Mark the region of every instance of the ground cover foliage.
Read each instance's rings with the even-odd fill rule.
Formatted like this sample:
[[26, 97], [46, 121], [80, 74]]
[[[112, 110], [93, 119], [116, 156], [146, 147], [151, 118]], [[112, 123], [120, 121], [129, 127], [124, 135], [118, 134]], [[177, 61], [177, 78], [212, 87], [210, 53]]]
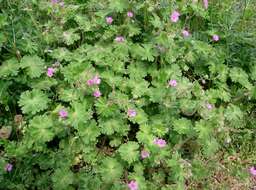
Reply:
[[256, 50], [255, 13], [256, 3], [251, 0], [244, 1], [230, 0], [149, 0], [64, 0], [0, 0], [0, 128], [0, 189], [17, 189], [106, 190], [138, 190], [229, 189], [249, 190], [255, 185], [256, 168], [252, 168], [256, 162], [255, 134], [256, 130]]

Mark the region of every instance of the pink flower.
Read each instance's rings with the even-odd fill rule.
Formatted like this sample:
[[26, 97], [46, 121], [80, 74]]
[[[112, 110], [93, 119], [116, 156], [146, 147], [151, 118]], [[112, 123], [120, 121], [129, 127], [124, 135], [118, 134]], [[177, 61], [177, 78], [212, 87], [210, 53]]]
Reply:
[[94, 84], [99, 85], [101, 83], [101, 79], [96, 75], [92, 80]]
[[135, 110], [133, 109], [128, 109], [127, 114], [129, 117], [135, 117], [137, 114]]
[[161, 148], [165, 147], [166, 145], [166, 141], [162, 139], [156, 138], [158, 139], [154, 139], [153, 143], [157, 145]]
[[55, 72], [55, 69], [51, 67], [50, 66], [47, 70], [47, 75], [48, 77], [52, 77]]
[[89, 79], [88, 81], [87, 79], [87, 84], [88, 86], [92, 86], [94, 83], [93, 79]]
[[131, 180], [129, 184], [128, 182], [128, 188], [131, 190], [138, 190], [138, 183], [134, 180], [132, 180], [132, 182]]
[[141, 153], [141, 158], [144, 159], [150, 156], [149, 152], [145, 150], [142, 150]]
[[175, 23], [178, 22], [180, 14], [179, 12], [175, 11], [171, 14], [170, 18], [171, 20], [171, 21]]
[[212, 38], [212, 40], [216, 42], [219, 41], [219, 36], [217, 35], [213, 35]]
[[12, 171], [13, 165], [9, 163], [5, 166], [5, 171], [10, 172]]
[[95, 76], [91, 79], [87, 80], [87, 85], [90, 86], [95, 85], [99, 85], [101, 82], [101, 80], [97, 75]]
[[93, 96], [97, 98], [101, 96], [101, 92], [99, 90], [95, 90], [93, 94]]
[[213, 109], [213, 105], [209, 103], [207, 103], [206, 106], [208, 110], [209, 110]]
[[255, 168], [254, 166], [249, 169], [249, 170], [251, 174], [251, 175], [256, 176], [256, 166]]
[[115, 41], [120, 43], [123, 42], [125, 41], [123, 40], [125, 40], [123, 36], [117, 36], [115, 39]]
[[203, 3], [206, 10], [208, 7], [208, 0], [203, 0]]
[[184, 37], [189, 37], [190, 35], [189, 31], [187, 30], [183, 30], [182, 33], [183, 37], [186, 38]]
[[66, 110], [62, 109], [59, 111], [59, 117], [63, 119], [67, 118], [68, 114], [68, 112]]
[[133, 12], [129, 11], [127, 12], [127, 16], [131, 18], [132, 16], [133, 18]]
[[168, 86], [176, 87], [177, 85], [177, 81], [173, 79], [171, 80], [170, 80], [168, 84], [170, 85]]
[[113, 20], [114, 19], [110, 16], [108, 17], [106, 17], [106, 21], [108, 24], [112, 24]]
[[58, 2], [58, 0], [51, 0], [52, 5], [53, 4], [57, 4]]

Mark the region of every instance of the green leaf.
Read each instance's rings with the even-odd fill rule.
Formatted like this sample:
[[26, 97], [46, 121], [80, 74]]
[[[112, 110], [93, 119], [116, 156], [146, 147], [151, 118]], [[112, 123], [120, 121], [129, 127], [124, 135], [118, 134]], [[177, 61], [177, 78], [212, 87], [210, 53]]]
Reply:
[[112, 103], [105, 98], [102, 98], [98, 100], [95, 105], [97, 110], [97, 113], [102, 116], [105, 117], [115, 116], [115, 115], [119, 113], [119, 111], [118, 106], [113, 103]]
[[104, 182], [109, 183], [119, 181], [123, 173], [123, 168], [122, 166], [116, 159], [107, 157], [103, 161], [102, 159], [102, 163], [99, 168], [99, 172]]
[[109, 0], [109, 8], [114, 11], [118, 12], [122, 12], [126, 9], [128, 8], [129, 4], [128, 0]]
[[59, 190], [68, 189], [68, 186], [72, 184], [74, 179], [74, 176], [72, 172], [68, 169], [67, 169], [60, 168], [55, 170], [53, 176], [52, 174], [52, 179], [54, 187], [54, 189]]
[[81, 138], [82, 139], [84, 143], [89, 144], [91, 142], [96, 142], [96, 138], [100, 135], [100, 130], [95, 121], [93, 120], [90, 124], [85, 126], [86, 125], [80, 125], [77, 130], [78, 130], [78, 133]]
[[173, 127], [174, 131], [175, 131], [182, 135], [186, 134], [188, 134], [186, 135], [191, 134], [192, 130], [192, 124], [191, 120], [190, 120], [183, 118], [179, 118], [181, 119], [177, 119], [173, 121], [173, 125], [174, 129]]
[[240, 68], [235, 67], [230, 70], [230, 75], [231, 79], [233, 82], [237, 82], [241, 84], [243, 86], [247, 88], [251, 88], [252, 86], [249, 82], [247, 73]]
[[73, 102], [72, 104], [72, 108], [70, 114], [69, 114], [67, 122], [71, 125], [77, 128], [79, 125], [83, 125], [89, 121], [91, 119], [92, 115], [91, 107], [88, 102], [84, 100], [83, 102]]
[[58, 83], [56, 79], [47, 77], [48, 78], [43, 78], [43, 79], [41, 78], [33, 80], [30, 85], [31, 85], [31, 87], [35, 89], [46, 90], [50, 90], [51, 87], [57, 85]]
[[74, 44], [74, 42], [80, 39], [80, 37], [77, 33], [76, 34], [74, 30], [70, 29], [70, 30], [64, 32], [63, 34], [63, 38], [64, 42], [68, 45], [70, 45]]
[[[115, 133], [115, 132], [122, 133], [126, 133], [124, 132], [128, 131], [128, 129], [127, 125], [122, 121], [124, 120], [118, 119], [118, 117], [114, 118], [116, 119], [110, 119], [106, 120], [102, 119], [99, 121], [100, 125], [99, 124], [102, 133], [107, 135], [111, 135]], [[124, 135], [126, 134], [122, 134]]]
[[139, 144], [135, 142], [129, 141], [128, 143], [124, 144], [123, 144], [119, 147], [118, 152], [119, 152], [122, 159], [126, 161], [130, 164], [138, 160], [139, 156], [139, 150], [138, 152], [139, 146]]
[[146, 60], [151, 62], [154, 61], [154, 57], [157, 55], [156, 52], [156, 51], [151, 44], [143, 44], [142, 46], [138, 44], [134, 44], [131, 48], [132, 55], [141, 59], [142, 60]]
[[4, 62], [0, 67], [0, 78], [5, 78], [11, 76], [17, 76], [19, 68], [20, 68], [20, 64], [19, 64], [17, 59], [13, 58], [11, 59], [10, 59]]
[[26, 114], [31, 114], [33, 115], [37, 113], [38, 112], [45, 110], [48, 106], [48, 104], [50, 101], [47, 96], [47, 95], [42, 92], [42, 91], [34, 89], [35, 90], [30, 91], [26, 91], [21, 94], [19, 102], [19, 106], [21, 107], [23, 113]]
[[229, 105], [225, 111], [224, 115], [227, 121], [229, 121], [229, 122], [233, 127], [240, 128], [245, 124], [243, 118], [244, 118], [244, 114], [240, 109], [238, 106], [233, 105]]
[[69, 82], [69, 83], [73, 83], [78, 80], [87, 76], [92, 72], [90, 70], [89, 72], [90, 64], [82, 63], [75, 62], [75, 63], [70, 64], [66, 66], [62, 69], [62, 73], [64, 74], [65, 80]]
[[39, 57], [36, 55], [32, 55], [34, 56], [24, 56], [21, 60], [21, 68], [25, 68], [26, 72], [30, 78], [35, 78], [40, 77], [41, 74], [45, 72], [44, 65], [45, 67], [45, 64], [43, 60]]
[[30, 136], [32, 141], [37, 142], [47, 142], [53, 139], [54, 135], [53, 123], [51, 118], [47, 116], [36, 116], [30, 121], [29, 128], [28, 132]]
[[80, 99], [81, 96], [82, 98], [82, 93], [76, 89], [61, 89], [59, 92], [59, 99], [65, 102], [72, 102], [76, 101]]

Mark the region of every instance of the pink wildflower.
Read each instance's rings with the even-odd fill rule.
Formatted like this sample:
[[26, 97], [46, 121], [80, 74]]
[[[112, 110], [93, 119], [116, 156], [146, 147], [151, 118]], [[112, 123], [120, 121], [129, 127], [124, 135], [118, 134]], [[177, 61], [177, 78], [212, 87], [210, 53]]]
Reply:
[[138, 183], [134, 180], [132, 180], [132, 182], [131, 180], [129, 184], [128, 182], [128, 188], [131, 190], [138, 190]]
[[5, 166], [5, 171], [10, 172], [12, 171], [13, 165], [9, 163]]
[[203, 0], [203, 3], [206, 10], [208, 7], [208, 0]]
[[106, 17], [106, 21], [108, 24], [112, 24], [113, 20], [114, 19], [110, 16], [108, 17]]
[[52, 5], [53, 4], [57, 4], [58, 2], [58, 0], [51, 0]]
[[172, 79], [173, 80], [170, 80], [168, 84], [170, 85], [168, 86], [176, 87], [177, 85], [177, 81]]
[[87, 84], [88, 86], [92, 86], [94, 83], [93, 79], [89, 79], [88, 81], [87, 79]]
[[94, 84], [99, 85], [101, 83], [101, 79], [97, 76], [95, 76], [92, 80]]
[[141, 158], [144, 159], [150, 156], [149, 152], [145, 150], [142, 150], [141, 153]]
[[171, 20], [171, 21], [175, 23], [178, 22], [180, 14], [179, 12], [175, 11], [171, 14], [170, 18]]
[[213, 109], [213, 105], [209, 103], [207, 103], [206, 106], [208, 110], [209, 110]]
[[129, 117], [135, 117], [137, 114], [135, 110], [133, 109], [128, 109], [127, 114]]
[[189, 37], [190, 35], [189, 31], [187, 30], [183, 30], [182, 33], [183, 37], [186, 38], [184, 37]]
[[95, 90], [93, 94], [93, 96], [97, 98], [101, 96], [101, 92], [99, 90]]
[[115, 39], [115, 41], [120, 43], [123, 42], [125, 41], [123, 40], [125, 40], [123, 36], [117, 36]]
[[48, 77], [52, 77], [55, 72], [55, 69], [51, 67], [50, 66], [47, 70], [47, 75]]
[[255, 168], [254, 166], [249, 169], [249, 170], [251, 174], [252, 175], [256, 177], [256, 166]]
[[165, 147], [166, 145], [166, 141], [162, 139], [156, 138], [158, 139], [154, 139], [153, 143], [157, 145], [161, 148]]
[[219, 36], [217, 35], [213, 35], [212, 38], [212, 40], [216, 42], [219, 41]]
[[127, 12], [127, 16], [131, 18], [132, 16], [133, 18], [133, 12], [129, 11]]
[[68, 114], [68, 112], [66, 110], [62, 109], [59, 111], [59, 117], [63, 119], [67, 118]]

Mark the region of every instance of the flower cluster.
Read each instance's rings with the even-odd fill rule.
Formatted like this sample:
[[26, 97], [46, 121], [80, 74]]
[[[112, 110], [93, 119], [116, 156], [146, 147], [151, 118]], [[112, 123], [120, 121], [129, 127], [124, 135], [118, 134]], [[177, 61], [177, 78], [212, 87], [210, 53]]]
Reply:
[[161, 148], [165, 147], [167, 143], [166, 142], [164, 139], [157, 138], [155, 139], [154, 139], [153, 143], [159, 147]]
[[[97, 75], [92, 78], [88, 80], [87, 79], [87, 84], [88, 86], [99, 85], [101, 82], [101, 80], [99, 76]], [[97, 98], [101, 96], [101, 93], [99, 89], [97, 89], [93, 92], [93, 96]]]
[[95, 76], [91, 79], [87, 80], [87, 85], [90, 86], [95, 85], [99, 85], [101, 82], [101, 78], [100, 80], [99, 76], [95, 75], [97, 76]]

